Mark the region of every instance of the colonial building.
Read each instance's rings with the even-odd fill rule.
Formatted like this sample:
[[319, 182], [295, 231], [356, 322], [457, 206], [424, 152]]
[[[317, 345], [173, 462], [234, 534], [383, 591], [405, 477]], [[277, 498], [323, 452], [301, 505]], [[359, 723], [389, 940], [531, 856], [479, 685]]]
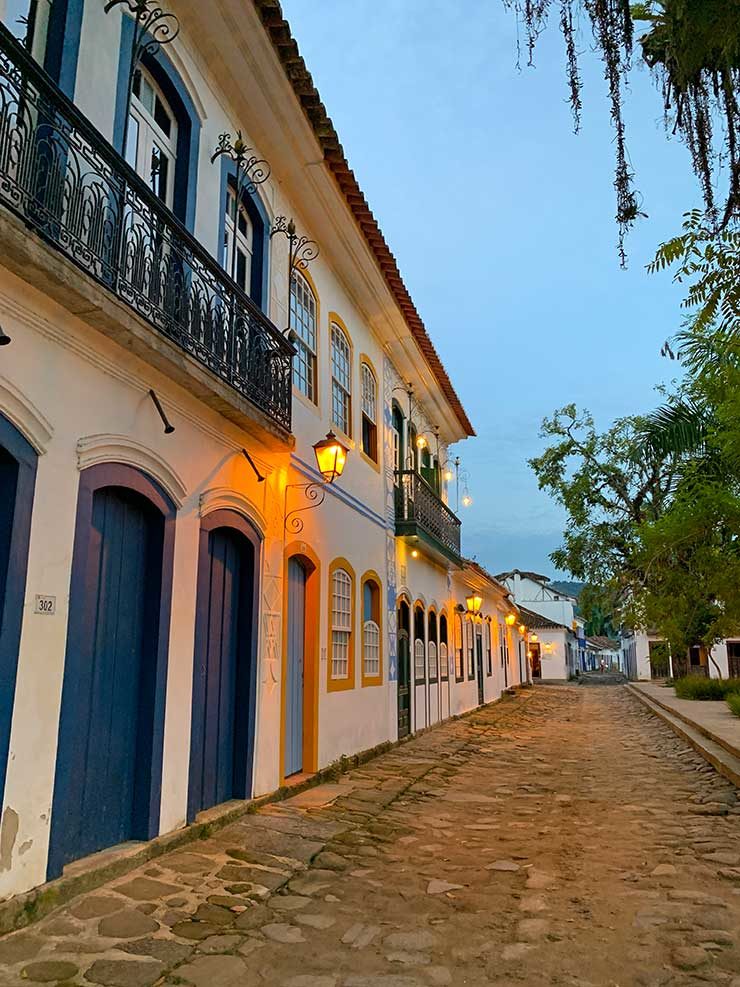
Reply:
[[523, 629], [505, 588], [461, 554], [460, 522], [446, 501], [448, 446], [474, 433], [353, 173], [276, 0], [171, 0], [165, 20], [147, 20], [155, 5], [125, 0], [0, 0], [0, 690], [1, 896], [36, 887], [85, 855], [180, 828], [208, 809], [275, 789], [279, 783], [492, 700], [528, 677]]

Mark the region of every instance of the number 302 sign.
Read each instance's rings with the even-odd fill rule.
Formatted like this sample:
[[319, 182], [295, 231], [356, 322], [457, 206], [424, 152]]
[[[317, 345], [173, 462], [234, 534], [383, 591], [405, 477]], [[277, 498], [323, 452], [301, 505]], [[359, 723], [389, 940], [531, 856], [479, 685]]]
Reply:
[[56, 611], [56, 596], [50, 596], [36, 595], [34, 611], [36, 614], [49, 615], [54, 615]]

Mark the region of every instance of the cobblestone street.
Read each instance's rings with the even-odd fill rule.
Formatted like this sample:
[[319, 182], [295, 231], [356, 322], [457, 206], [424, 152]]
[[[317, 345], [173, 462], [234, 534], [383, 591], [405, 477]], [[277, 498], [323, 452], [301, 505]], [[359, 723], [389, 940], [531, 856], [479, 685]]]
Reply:
[[184, 984], [200, 987], [422, 987], [496, 984], [633, 985], [725, 984], [740, 987], [740, 810], [735, 791], [622, 688], [540, 687], [416, 739], [326, 785], [248, 816], [204, 841], [166, 855], [55, 912], [40, 923], [0, 941], [0, 983], [17, 987], [29, 982], [124, 987]]

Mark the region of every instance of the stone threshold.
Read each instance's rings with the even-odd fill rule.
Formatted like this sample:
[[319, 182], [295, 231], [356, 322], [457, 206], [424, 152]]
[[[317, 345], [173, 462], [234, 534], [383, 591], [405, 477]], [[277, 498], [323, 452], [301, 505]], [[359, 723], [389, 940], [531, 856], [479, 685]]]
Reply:
[[679, 736], [684, 740], [716, 770], [735, 785], [740, 787], [740, 750], [732, 754], [726, 743], [714, 738], [711, 732], [685, 715], [670, 707], [632, 684], [628, 684], [623, 687], [635, 697], [656, 716], [662, 720]]
[[22, 929], [45, 917], [53, 910], [77, 897], [128, 873], [145, 863], [186, 845], [205, 839], [248, 814], [257, 812], [262, 807], [289, 799], [319, 785], [337, 780], [340, 776], [388, 752], [448, 723], [471, 716], [502, 701], [503, 697], [418, 730], [399, 740], [385, 742], [350, 756], [344, 755], [337, 761], [311, 775], [301, 776], [298, 780], [288, 779], [277, 790], [249, 800], [234, 800], [200, 813], [195, 822], [142, 843], [129, 843], [94, 854], [68, 865], [61, 877], [0, 902], [0, 936]]

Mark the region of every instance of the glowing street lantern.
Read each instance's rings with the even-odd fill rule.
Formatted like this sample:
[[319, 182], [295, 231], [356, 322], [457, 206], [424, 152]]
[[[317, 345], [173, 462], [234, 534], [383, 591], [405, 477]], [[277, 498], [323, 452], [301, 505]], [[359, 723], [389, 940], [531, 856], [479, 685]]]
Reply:
[[349, 449], [340, 442], [333, 431], [329, 431], [325, 439], [319, 441], [313, 446], [319, 470], [327, 483], [331, 484], [337, 478], [341, 476], [344, 470]]

